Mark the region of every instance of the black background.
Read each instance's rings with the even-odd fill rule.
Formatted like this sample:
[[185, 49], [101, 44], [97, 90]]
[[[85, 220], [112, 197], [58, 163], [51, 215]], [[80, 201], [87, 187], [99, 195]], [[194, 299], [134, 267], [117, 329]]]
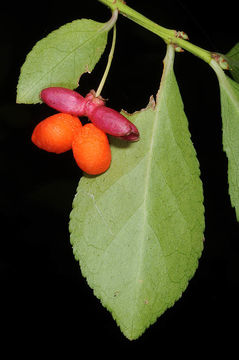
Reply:
[[[102, 307], [82, 277], [78, 264], [74, 259], [69, 241], [68, 220], [72, 202], [81, 173], [74, 161], [71, 152], [60, 155], [49, 154], [34, 147], [30, 140], [34, 125], [54, 112], [44, 105], [15, 105], [16, 87], [20, 69], [26, 55], [36, 42], [61, 25], [79, 18], [91, 18], [97, 21], [107, 21], [111, 13], [105, 6], [94, 0], [68, 2], [51, 1], [38, 3], [1, 3], [0, 107], [1, 173], [1, 230], [0, 253], [1, 301], [1, 326], [5, 336], [1, 338], [4, 344], [9, 343], [8, 350], [36, 354], [41, 351], [54, 354], [65, 349], [70, 353], [73, 348], [77, 357], [88, 346], [87, 356], [95, 351], [104, 356], [111, 345], [111, 356], [117, 356], [119, 350], [128, 351], [156, 350], [159, 355], [163, 351], [183, 353], [212, 349], [231, 348], [234, 344], [234, 328], [237, 324], [237, 292], [239, 287], [238, 269], [239, 249], [238, 241], [239, 229], [227, 192], [227, 161], [222, 149], [219, 89], [215, 74], [207, 64], [188, 53], [176, 54], [175, 71], [183, 99], [193, 141], [198, 155], [204, 187], [206, 227], [205, 234], [205, 248], [196, 273], [180, 300], [170, 309], [136, 341], [131, 342], [124, 338], [108, 311]], [[165, 44], [161, 39], [120, 15], [118, 22], [117, 43], [113, 63], [102, 95], [109, 99], [108, 105], [118, 110], [123, 108], [130, 113], [146, 106], [150, 96], [156, 94], [159, 84], [165, 52]], [[218, 2], [171, 1], [129, 1], [127, 4], [163, 26], [187, 32], [192, 42], [206, 49], [225, 53], [239, 41], [236, 14], [232, 1], [222, 6]], [[96, 88], [103, 73], [107, 58], [107, 50], [91, 75], [83, 75], [80, 82], [80, 91], [84, 96], [91, 88]]]

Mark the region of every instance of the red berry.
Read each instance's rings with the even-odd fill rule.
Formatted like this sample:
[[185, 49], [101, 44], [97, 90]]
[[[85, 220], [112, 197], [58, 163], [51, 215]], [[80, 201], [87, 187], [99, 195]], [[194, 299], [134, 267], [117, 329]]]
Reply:
[[34, 144], [40, 148], [47, 151], [59, 154], [67, 151], [71, 149], [74, 134], [82, 128], [82, 125], [79, 119], [69, 114], [62, 113], [58, 113], [53, 115], [40, 122], [35, 128], [32, 135], [31, 139]]

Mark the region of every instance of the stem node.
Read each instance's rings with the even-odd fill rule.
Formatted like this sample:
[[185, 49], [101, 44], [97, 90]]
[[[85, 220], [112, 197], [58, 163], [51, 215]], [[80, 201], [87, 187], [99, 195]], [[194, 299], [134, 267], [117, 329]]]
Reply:
[[228, 70], [230, 69], [229, 65], [227, 61], [223, 55], [219, 53], [211, 53], [212, 60], [213, 58], [219, 65], [223, 70]]
[[189, 38], [187, 34], [183, 31], [175, 31], [175, 35], [178, 39], [179, 38], [186, 40], [189, 40]]

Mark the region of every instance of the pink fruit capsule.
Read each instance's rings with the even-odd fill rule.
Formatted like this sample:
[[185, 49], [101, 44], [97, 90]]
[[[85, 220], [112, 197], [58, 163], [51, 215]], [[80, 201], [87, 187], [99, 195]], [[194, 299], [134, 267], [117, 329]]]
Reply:
[[128, 141], [138, 141], [139, 139], [139, 132], [136, 126], [132, 123], [131, 124], [131, 133], [128, 135], [122, 136], [121, 138]]
[[85, 109], [85, 113], [93, 124], [100, 129], [105, 132], [111, 135], [130, 141], [137, 141], [139, 138], [139, 132], [133, 123], [132, 123], [125, 117], [117, 111], [107, 107], [103, 105], [104, 101], [101, 99], [97, 98], [91, 93], [86, 96], [87, 102]]
[[85, 112], [85, 106], [86, 102], [85, 98], [75, 91], [66, 88], [60, 87], [50, 87], [42, 90], [40, 95], [43, 102], [49, 106], [61, 112], [70, 114], [76, 116], [83, 116]]

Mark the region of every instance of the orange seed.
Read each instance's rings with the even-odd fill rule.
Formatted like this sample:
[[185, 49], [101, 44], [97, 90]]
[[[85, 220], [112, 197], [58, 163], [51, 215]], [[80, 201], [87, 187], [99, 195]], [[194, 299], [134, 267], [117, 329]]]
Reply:
[[35, 128], [32, 135], [31, 139], [34, 144], [40, 148], [47, 151], [59, 154], [67, 151], [71, 149], [74, 133], [81, 129], [82, 125], [78, 117], [73, 116], [69, 114], [63, 113], [58, 113], [51, 116], [40, 122]]
[[101, 130], [91, 123], [85, 125], [75, 133], [73, 140], [72, 147], [74, 157], [79, 167], [85, 172], [91, 175], [96, 175], [100, 174], [104, 172], [109, 168], [111, 161], [111, 152], [109, 142], [106, 134]]

